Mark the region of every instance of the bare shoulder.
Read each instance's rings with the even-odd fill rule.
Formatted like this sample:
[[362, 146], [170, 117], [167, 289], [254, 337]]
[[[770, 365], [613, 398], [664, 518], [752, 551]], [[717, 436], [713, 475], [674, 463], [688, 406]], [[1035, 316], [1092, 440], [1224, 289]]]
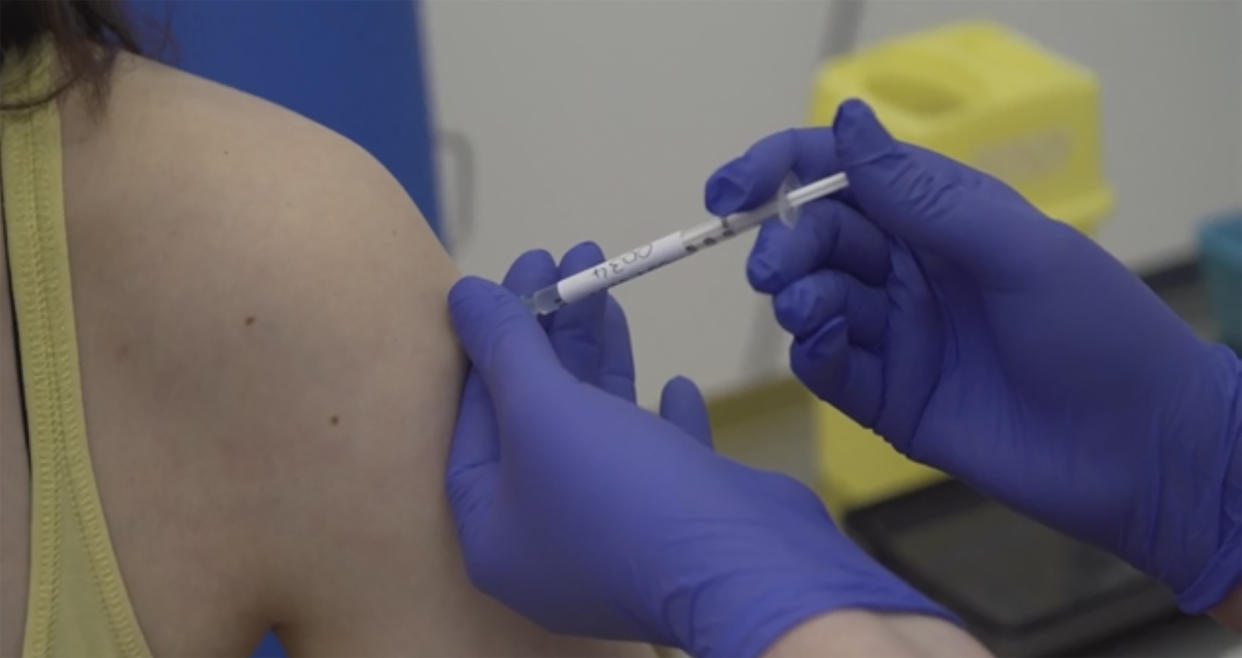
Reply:
[[[450, 436], [462, 366], [445, 316], [444, 295], [456, 272], [399, 184], [364, 150], [319, 125], [262, 100], [139, 58], [124, 57], [118, 62], [104, 115], [93, 117], [72, 96], [62, 104], [66, 213], [90, 447], [113, 542], [139, 620], [156, 654], [224, 655], [247, 652], [266, 626], [293, 623], [325, 586], [347, 594], [375, 583], [332, 577], [344, 560], [428, 576], [435, 561], [451, 560], [449, 527], [440, 516], [439, 456]], [[389, 499], [410, 501], [395, 515], [370, 504]], [[412, 558], [393, 564], [399, 544]]]
[[[194, 331], [201, 336], [252, 335], [291, 316], [301, 320], [289, 330], [303, 329], [310, 319], [341, 320], [386, 296], [402, 295], [407, 316], [443, 319], [442, 294], [455, 275], [451, 264], [398, 182], [372, 157], [350, 141], [294, 113], [244, 93], [139, 58], [125, 57], [118, 63], [108, 107], [103, 117], [93, 120], [72, 104], [64, 110], [67, 212], [73, 237], [91, 253], [80, 251], [84, 265], [103, 258], [108, 267], [140, 266], [146, 294], [128, 300], [139, 305], [146, 298], [211, 324]], [[400, 292], [379, 284], [402, 280]]]
[[[117, 66], [106, 114], [94, 120], [73, 103], [65, 109], [66, 184], [71, 215], [91, 218], [90, 229], [115, 235], [141, 229], [149, 240], [163, 240], [161, 252], [185, 246], [200, 254], [227, 255], [239, 266], [264, 264], [278, 252], [291, 267], [303, 261], [317, 270], [331, 270], [336, 263], [321, 257], [364, 252], [380, 263], [393, 254], [416, 255], [422, 262], [410, 264], [410, 271], [443, 284], [452, 280], [452, 267], [401, 187], [375, 159], [347, 139], [288, 110], [230, 88], [140, 58], [123, 56]], [[197, 258], [177, 263], [179, 269], [203, 267], [201, 274], [216, 277], [245, 277], [253, 271], [229, 271], [228, 263]], [[130, 249], [139, 250], [147, 243], [137, 240]], [[284, 271], [265, 269], [266, 278]]]
[[327, 129], [263, 100], [138, 58], [125, 57], [118, 64], [105, 116], [92, 120], [70, 100], [64, 107], [66, 203], [90, 442], [112, 536], [136, 612], [156, 654], [224, 654], [245, 652], [265, 626], [276, 626], [291, 652], [345, 655], [482, 654], [634, 652], [630, 647], [551, 637], [472, 589], [463, 573], [443, 492], [442, 471], [456, 413], [463, 364], [447, 321], [444, 297], [456, 271], [400, 185], [365, 151]]
[[[361, 564], [394, 564], [377, 550], [408, 542], [407, 550], [445, 561], [448, 536], [439, 527], [438, 456], [450, 436], [461, 366], [445, 316], [444, 295], [456, 274], [399, 183], [363, 150], [321, 126], [252, 96], [134, 57], [119, 60], [105, 114], [93, 118], [72, 97], [62, 104], [66, 209], [90, 443], [113, 540], [137, 613], [155, 653], [223, 655], [247, 648], [206, 644], [222, 628], [245, 628], [253, 640], [268, 624], [287, 623], [331, 569], [309, 576], [351, 551]], [[401, 519], [360, 503], [403, 498], [420, 502]], [[438, 536], [439, 545], [421, 545], [420, 535]], [[412, 560], [402, 568], [423, 570]], [[201, 619], [201, 629], [183, 627]]]
[[342, 137], [287, 110], [229, 88], [139, 58], [125, 57], [118, 63], [105, 115], [89, 118], [70, 101], [63, 110], [66, 209], [84, 375], [123, 378], [124, 389], [144, 395], [154, 414], [213, 437], [187, 444], [187, 448], [220, 447], [219, 459], [250, 462], [254, 478], [271, 479], [263, 452], [296, 447], [304, 464], [322, 450], [360, 449], [365, 441], [393, 441], [374, 432], [380, 420], [351, 407], [360, 395], [383, 387], [404, 392], [406, 404], [384, 412], [415, 415], [425, 430], [447, 437], [461, 364], [446, 318], [444, 295], [455, 277], [453, 266], [398, 183], [366, 152]]

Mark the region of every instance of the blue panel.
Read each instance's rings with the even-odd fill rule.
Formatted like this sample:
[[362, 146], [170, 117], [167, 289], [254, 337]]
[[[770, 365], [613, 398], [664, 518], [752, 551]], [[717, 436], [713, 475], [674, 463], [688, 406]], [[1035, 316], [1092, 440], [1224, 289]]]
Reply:
[[438, 223], [428, 97], [421, 60], [417, 5], [411, 0], [370, 1], [328, 0], [300, 2], [273, 2], [261, 0], [131, 1], [134, 12], [170, 27], [172, 45], [160, 56], [180, 68], [268, 99], [324, 124], [355, 141], [379, 159], [402, 184], [434, 228]]

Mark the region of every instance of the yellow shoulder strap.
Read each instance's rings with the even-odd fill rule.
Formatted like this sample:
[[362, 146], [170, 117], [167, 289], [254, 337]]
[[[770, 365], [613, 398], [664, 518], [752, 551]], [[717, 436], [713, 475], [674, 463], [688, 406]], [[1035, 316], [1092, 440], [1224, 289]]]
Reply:
[[[16, 318], [31, 461], [31, 533], [30, 582], [23, 652], [26, 656], [146, 656], [150, 655], [130, 605], [108, 535], [86, 441], [63, 206], [60, 125], [55, 101], [16, 111], [4, 111], [0, 117], [0, 171], [2, 175], [5, 224]], [[9, 62], [0, 81], [0, 95], [6, 103], [33, 96], [51, 85], [54, 58], [50, 44], [44, 42], [25, 65]]]

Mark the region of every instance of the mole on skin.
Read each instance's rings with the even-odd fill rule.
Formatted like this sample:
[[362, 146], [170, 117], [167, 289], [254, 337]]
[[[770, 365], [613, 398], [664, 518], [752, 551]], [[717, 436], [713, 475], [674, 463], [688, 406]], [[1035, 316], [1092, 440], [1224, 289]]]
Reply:
[[339, 423], [339, 417], [335, 415], [334, 415], [330, 417], [330, 423], [333, 425], [338, 425]]
[[255, 320], [255, 316], [250, 316], [246, 317], [244, 322], [246, 326], [250, 326], [254, 324]]

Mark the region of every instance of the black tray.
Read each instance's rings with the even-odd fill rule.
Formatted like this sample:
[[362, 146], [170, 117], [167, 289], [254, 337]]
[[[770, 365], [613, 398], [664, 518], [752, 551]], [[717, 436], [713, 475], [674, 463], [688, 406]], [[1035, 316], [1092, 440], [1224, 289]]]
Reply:
[[845, 522], [847, 532], [892, 571], [957, 614], [988, 648], [999, 655], [1063, 655], [1177, 612], [1171, 597], [1163, 587], [1118, 559], [1009, 510], [952, 479], [848, 513]]

